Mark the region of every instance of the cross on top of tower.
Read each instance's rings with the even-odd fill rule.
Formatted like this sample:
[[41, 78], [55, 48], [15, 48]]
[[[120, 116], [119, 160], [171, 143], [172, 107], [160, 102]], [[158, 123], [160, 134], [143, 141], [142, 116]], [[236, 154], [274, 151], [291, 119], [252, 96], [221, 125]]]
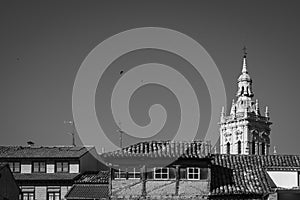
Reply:
[[243, 50], [244, 56], [245, 58], [247, 54], [247, 49], [245, 45], [242, 50]]

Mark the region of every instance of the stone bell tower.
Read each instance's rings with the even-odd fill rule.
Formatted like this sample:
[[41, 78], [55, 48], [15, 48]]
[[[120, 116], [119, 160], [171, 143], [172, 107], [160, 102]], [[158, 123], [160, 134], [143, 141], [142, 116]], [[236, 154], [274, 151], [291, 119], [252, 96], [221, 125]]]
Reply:
[[264, 115], [261, 115], [258, 100], [253, 100], [254, 94], [252, 90], [252, 80], [249, 75], [247, 69], [247, 57], [246, 48], [244, 48], [244, 53], [242, 67], [242, 73], [238, 79], [238, 90], [236, 96], [237, 98], [236, 103], [233, 99], [231, 109], [229, 115], [226, 114], [223, 106], [220, 121], [220, 154], [244, 154], [249, 155], [253, 154], [258, 155], [265, 155], [269, 154], [270, 142], [270, 125], [272, 124], [269, 120], [269, 114], [268, 107], [266, 107]]

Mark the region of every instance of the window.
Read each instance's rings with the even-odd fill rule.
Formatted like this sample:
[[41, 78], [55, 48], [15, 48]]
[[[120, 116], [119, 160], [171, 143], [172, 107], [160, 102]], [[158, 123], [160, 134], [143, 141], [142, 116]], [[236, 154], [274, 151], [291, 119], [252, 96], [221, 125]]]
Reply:
[[56, 172], [69, 172], [69, 163], [67, 162], [56, 162]]
[[176, 169], [174, 168], [169, 168], [169, 179], [175, 179], [176, 177]]
[[121, 170], [122, 169], [117, 169], [119, 170], [115, 170], [114, 173], [114, 178], [117, 179], [126, 179], [126, 172]]
[[11, 171], [15, 173], [19, 173], [20, 171], [20, 162], [10, 162], [8, 163]]
[[199, 180], [200, 178], [200, 168], [187, 168], [187, 176], [188, 180]]
[[149, 180], [155, 179], [154, 178], [154, 171], [152, 170], [150, 171], [148, 171], [146, 175], [148, 177], [145, 177]]
[[255, 141], [253, 139], [252, 144], [252, 154], [254, 155], [256, 150], [255, 145]]
[[60, 200], [60, 192], [47, 192], [47, 200]]
[[262, 147], [261, 152], [262, 150], [261, 154], [264, 155], [265, 155], [265, 143], [262, 143]]
[[34, 191], [32, 192], [22, 192], [21, 197], [22, 200], [34, 200]]
[[33, 162], [33, 172], [37, 173], [38, 172], [42, 172], [42, 173], [46, 172], [46, 166], [45, 162]]
[[187, 179], [187, 172], [186, 168], [180, 168], [180, 179]]
[[165, 179], [169, 179], [169, 168], [165, 168], [159, 167], [160, 168], [155, 168], [154, 171], [154, 179], [161, 180]]
[[140, 179], [141, 177], [141, 175], [139, 169], [133, 168], [131, 169], [129, 169], [128, 172], [128, 179]]
[[241, 141], [238, 141], [237, 146], [238, 150], [238, 154], [241, 154]]
[[227, 146], [227, 154], [230, 154], [230, 143], [228, 142], [226, 146]]
[[208, 178], [208, 168], [200, 168], [200, 180], [204, 180]]

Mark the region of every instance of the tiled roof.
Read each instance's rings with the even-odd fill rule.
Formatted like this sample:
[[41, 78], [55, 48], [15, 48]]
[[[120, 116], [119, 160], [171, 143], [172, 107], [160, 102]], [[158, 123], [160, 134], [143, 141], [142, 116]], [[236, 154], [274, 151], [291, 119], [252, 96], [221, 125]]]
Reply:
[[98, 172], [86, 172], [80, 176], [78, 178], [75, 182], [75, 183], [82, 184], [88, 183], [93, 184], [108, 184], [109, 180], [109, 172], [107, 171], [100, 171]]
[[99, 184], [76, 184], [72, 186], [72, 187], [68, 192], [65, 197], [67, 199], [97, 199], [108, 198], [109, 192], [109, 186], [106, 184], [101, 185]]
[[73, 158], [78, 158], [93, 148], [94, 147], [72, 146], [0, 146], [0, 158]]
[[5, 164], [0, 164], [0, 170], [8, 165]]
[[[121, 180], [113, 181], [112, 196], [119, 199], [130, 199], [129, 196], [131, 196], [131, 199], [137, 199], [141, 198], [142, 192], [142, 188], [143, 182], [138, 179], [132, 179], [130, 180]], [[163, 197], [170, 196], [168, 197], [174, 196], [175, 198], [175, 194], [176, 180], [152, 180], [146, 182], [146, 191], [147, 195], [145, 199], [160, 199]], [[176, 199], [183, 199], [190, 198], [198, 196], [197, 200], [202, 196], [206, 196], [208, 193], [208, 182], [202, 181], [195, 181], [181, 180], [179, 184], [179, 189], [178, 193], [180, 198]]]
[[173, 141], [152, 141], [148, 142], [143, 142], [132, 145], [126, 147], [121, 150], [105, 153], [101, 155], [104, 159], [110, 157], [141, 157], [139, 156], [148, 157], [163, 157], [180, 158], [178, 157], [187, 158], [200, 158], [207, 157], [210, 153], [211, 145], [207, 143], [200, 141], [185, 142], [179, 141], [181, 142]]
[[298, 169], [300, 166], [300, 156], [288, 155], [268, 155], [264, 156], [252, 155], [223, 155], [218, 154], [212, 155], [211, 178], [211, 195], [230, 195], [234, 194], [253, 195], [261, 195], [269, 193], [272, 189], [272, 185], [266, 172], [266, 170], [289, 170]]
[[77, 173], [27, 173], [14, 173], [14, 178], [18, 181], [30, 181], [45, 180], [49, 181], [50, 180], [72, 180], [78, 177], [79, 174]]

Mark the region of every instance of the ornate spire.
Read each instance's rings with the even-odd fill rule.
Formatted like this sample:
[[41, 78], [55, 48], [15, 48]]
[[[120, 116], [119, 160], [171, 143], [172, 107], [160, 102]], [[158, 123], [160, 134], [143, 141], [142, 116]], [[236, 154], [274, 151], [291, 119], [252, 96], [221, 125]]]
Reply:
[[239, 76], [238, 81], [238, 91], [236, 96], [239, 97], [244, 96], [249, 97], [253, 97], [254, 95], [252, 91], [252, 81], [248, 73], [247, 68], [247, 61], [246, 57], [247, 53], [246, 51], [246, 47], [243, 48], [244, 53], [243, 60], [242, 74]]
[[243, 50], [244, 54], [243, 59], [243, 64], [242, 73], [245, 74], [243, 73], [248, 73], [247, 68], [247, 62], [246, 57], [247, 53], [246, 50], [247, 50], [245, 46], [244, 46]]

